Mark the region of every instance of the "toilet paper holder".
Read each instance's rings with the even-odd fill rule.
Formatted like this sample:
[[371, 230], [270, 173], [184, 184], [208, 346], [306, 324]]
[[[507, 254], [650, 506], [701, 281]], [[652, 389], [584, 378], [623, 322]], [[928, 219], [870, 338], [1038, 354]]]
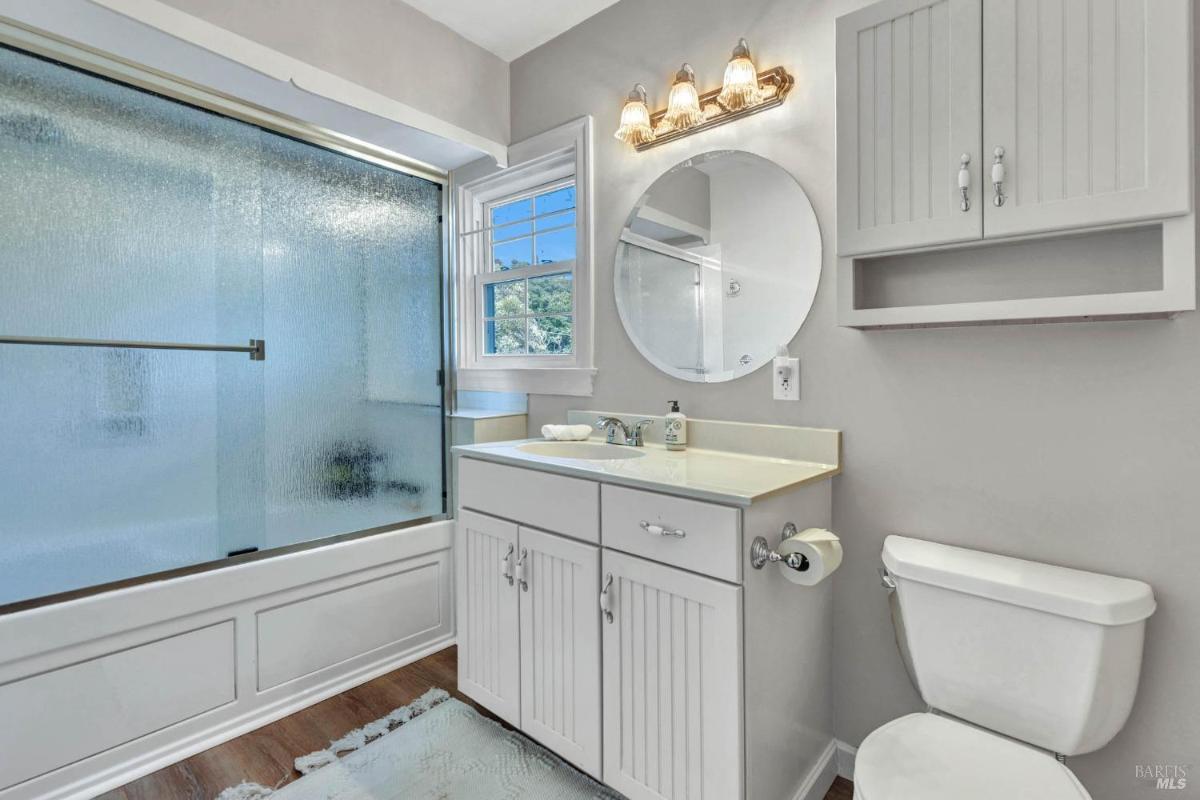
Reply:
[[[753, 540], [751, 548], [751, 564], [755, 569], [760, 570], [768, 563], [781, 563], [798, 572], [804, 572], [809, 569], [810, 563], [807, 557], [801, 554], [792, 554], [785, 556], [771, 549], [766, 537], [758, 536]], [[785, 540], [797, 534], [798, 530], [794, 523], [788, 521], [782, 531], [781, 540]]]

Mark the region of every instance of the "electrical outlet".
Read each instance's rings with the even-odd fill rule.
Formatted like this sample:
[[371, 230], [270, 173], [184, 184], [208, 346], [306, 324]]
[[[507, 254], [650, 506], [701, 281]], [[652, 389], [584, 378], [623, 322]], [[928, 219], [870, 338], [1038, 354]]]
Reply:
[[799, 401], [799, 358], [775, 357], [773, 364], [773, 396], [775, 400]]

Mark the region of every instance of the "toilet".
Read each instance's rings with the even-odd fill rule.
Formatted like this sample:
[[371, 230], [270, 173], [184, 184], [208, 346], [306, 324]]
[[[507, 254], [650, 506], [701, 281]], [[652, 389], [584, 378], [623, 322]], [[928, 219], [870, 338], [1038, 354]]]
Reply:
[[870, 733], [856, 752], [854, 800], [1079, 800], [1091, 797], [1061, 759], [1101, 749], [1121, 730], [1131, 710], [1139, 678], [1145, 621], [1156, 610], [1152, 588], [1143, 582], [1059, 567], [893, 535], [886, 538], [882, 553], [884, 582], [891, 589], [897, 640], [909, 674], [930, 710], [893, 719]]

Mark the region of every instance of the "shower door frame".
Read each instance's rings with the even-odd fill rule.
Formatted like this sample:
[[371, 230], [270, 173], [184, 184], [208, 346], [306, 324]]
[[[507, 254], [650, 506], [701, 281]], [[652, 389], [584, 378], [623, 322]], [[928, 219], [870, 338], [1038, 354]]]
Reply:
[[0, 616], [143, 584], [211, 571], [452, 518], [450, 417], [454, 399], [454, 361], [451, 301], [454, 296], [451, 242], [447, 231], [452, 230], [451, 205], [448, 200], [449, 173], [444, 169], [319, 125], [310, 123], [148, 66], [24, 24], [0, 14], [0, 45], [205, 111], [246, 123], [261, 129], [390, 170], [420, 178], [439, 186], [440, 254], [439, 317], [442, 340], [439, 375], [442, 392], [442, 513], [358, 531], [333, 534], [304, 542], [184, 566], [0, 605]]

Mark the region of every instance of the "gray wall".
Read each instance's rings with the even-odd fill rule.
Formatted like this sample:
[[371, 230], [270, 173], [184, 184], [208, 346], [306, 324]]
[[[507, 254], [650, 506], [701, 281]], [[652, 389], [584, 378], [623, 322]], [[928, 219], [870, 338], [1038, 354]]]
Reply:
[[[594, 398], [531, 397], [531, 430], [578, 407], [659, 413], [674, 396], [692, 416], [835, 427], [845, 431], [845, 474], [834, 481], [834, 521], [846, 549], [846, 563], [835, 578], [837, 735], [853, 745], [883, 721], [921, 707], [896, 653], [885, 598], [875, 573], [882, 539], [893, 532], [1146, 580], [1154, 586], [1160, 605], [1149, 626], [1142, 682], [1130, 722], [1108, 748], [1070, 763], [1097, 800], [1162, 796], [1134, 776], [1135, 764], [1200, 764], [1200, 583], [1195, 576], [1200, 560], [1200, 314], [1167, 321], [986, 327], [863, 333], [835, 325], [834, 19], [866, 2], [851, 0], [624, 0], [511, 64], [512, 136], [516, 141], [587, 112], [596, 118], [596, 393]], [[641, 359], [620, 325], [611, 291], [615, 245], [625, 213], [658, 174], [687, 156], [729, 146], [770, 157], [793, 173], [810, 194], [824, 231], [824, 274], [813, 312], [791, 346], [802, 362], [801, 403], [772, 401], [768, 369], [727, 385], [695, 385], [671, 379]], [[717, 86], [730, 49], [740, 34], [748, 38], [760, 66], [787, 65], [798, 81], [785, 107], [645, 153], [632, 152], [612, 138], [622, 99], [636, 80], [650, 86], [652, 105], [663, 105], [670, 76], [684, 58], [693, 61], [701, 87]], [[1200, 797], [1200, 775], [1194, 775], [1189, 788], [1172, 796]]]
[[509, 80], [508, 63], [398, 0], [201, 0], [163, 0], [166, 4], [433, 115], [469, 131], [503, 143], [509, 142]]

